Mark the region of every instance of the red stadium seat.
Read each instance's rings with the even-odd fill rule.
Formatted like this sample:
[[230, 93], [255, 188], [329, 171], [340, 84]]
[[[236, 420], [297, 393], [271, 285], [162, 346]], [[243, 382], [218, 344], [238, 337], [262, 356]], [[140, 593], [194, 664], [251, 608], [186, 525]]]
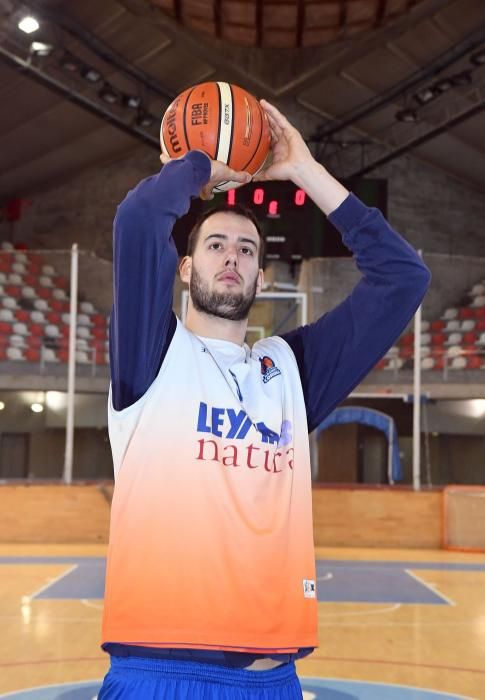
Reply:
[[14, 298], [20, 298], [21, 296], [21, 287], [16, 285], [8, 285], [3, 289], [5, 289], [5, 293]]
[[31, 362], [38, 362], [40, 359], [40, 350], [36, 348], [32, 348], [30, 347], [25, 350], [24, 354], [26, 359]]
[[47, 300], [51, 299], [51, 294], [52, 290], [48, 287], [37, 287], [36, 290], [37, 296], [42, 299]]
[[446, 334], [442, 333], [436, 333], [432, 335], [431, 342], [432, 345], [443, 345], [445, 342], [447, 338]]
[[475, 344], [478, 338], [478, 334], [473, 332], [468, 332], [464, 334], [462, 339], [462, 343], [466, 345], [471, 345]]
[[49, 323], [59, 325], [59, 324], [61, 320], [61, 316], [59, 313], [52, 311], [47, 314], [47, 318]]
[[15, 315], [16, 320], [20, 321], [21, 322], [29, 322], [30, 320], [30, 312], [23, 309], [18, 309], [20, 310], [16, 310], [14, 315]]
[[467, 358], [467, 368], [472, 369], [480, 369], [482, 365], [482, 359], [480, 356], [472, 355]]
[[461, 319], [467, 319], [474, 318], [475, 314], [474, 313], [474, 309], [473, 309], [469, 307], [463, 307], [458, 310], [458, 318]]
[[430, 325], [430, 329], [433, 331], [438, 331], [438, 332], [443, 330], [446, 324], [443, 320], [436, 320], [438, 321], [433, 321]]
[[12, 325], [8, 323], [0, 321], [0, 333], [4, 335], [10, 335], [12, 332]]
[[93, 314], [91, 317], [91, 321], [97, 326], [106, 326], [107, 324], [107, 319], [104, 315], [100, 314]]
[[412, 345], [414, 342], [414, 335], [413, 333], [410, 333], [403, 335], [400, 342], [401, 345]]
[[31, 323], [29, 327], [30, 332], [31, 334], [36, 336], [41, 337], [44, 335], [44, 326], [40, 324], [35, 323]]
[[24, 276], [24, 284], [27, 286], [35, 287], [37, 285], [38, 277], [30, 273]]
[[481, 307], [479, 308], [475, 308], [474, 310], [475, 314], [475, 318], [481, 319], [485, 319], [485, 307]]

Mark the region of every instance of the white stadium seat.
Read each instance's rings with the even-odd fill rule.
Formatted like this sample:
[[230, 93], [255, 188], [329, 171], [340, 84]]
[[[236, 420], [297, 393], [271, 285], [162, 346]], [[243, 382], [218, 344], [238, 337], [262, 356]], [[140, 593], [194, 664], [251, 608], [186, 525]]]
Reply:
[[29, 331], [27, 325], [22, 322], [18, 322], [13, 324], [13, 333], [18, 334], [16, 335], [24, 336], [29, 335]]
[[44, 347], [43, 350], [43, 358], [45, 362], [59, 362], [59, 360], [57, 356], [55, 351], [51, 348], [48, 348]]
[[26, 274], [26, 268], [24, 264], [19, 262], [16, 262], [12, 264], [12, 271], [17, 274], [21, 275]]
[[91, 326], [92, 324], [90, 318], [87, 314], [81, 313], [82, 314], [78, 314], [77, 321], [78, 325], [85, 326]]
[[55, 274], [55, 270], [53, 266], [46, 264], [47, 265], [43, 265], [41, 269], [43, 275], [51, 276]]
[[70, 325], [70, 320], [71, 318], [69, 313], [63, 313], [61, 316], [62, 323], [67, 324], [65, 325]]
[[91, 334], [88, 327], [83, 326], [79, 326], [81, 327], [77, 327], [77, 336], [81, 338], [85, 338], [86, 339], [91, 338]]
[[45, 328], [45, 335], [51, 338], [57, 338], [61, 336], [58, 326], [57, 326], [53, 324], [47, 324]]
[[21, 296], [24, 298], [29, 299], [33, 299], [37, 297], [36, 293], [34, 288], [29, 286], [23, 286], [21, 292]]
[[6, 351], [7, 358], [10, 360], [17, 361], [25, 361], [25, 357], [23, 355], [22, 349], [18, 347], [8, 347]]
[[6, 273], [2, 272], [0, 272], [0, 284], [5, 284], [8, 282], [8, 278]]
[[15, 253], [14, 255], [14, 259], [16, 262], [24, 265], [28, 263], [28, 259], [29, 260], [27, 255], [23, 253]]
[[386, 370], [391, 370], [398, 369], [402, 368], [402, 367], [404, 363], [403, 359], [398, 357], [394, 357], [396, 358], [391, 358], [387, 364], [384, 368]]
[[428, 331], [430, 327], [430, 322], [428, 321], [422, 321], [421, 324], [421, 331], [424, 332]]
[[44, 314], [43, 312], [38, 310], [35, 310], [31, 312], [31, 318], [32, 322], [39, 324], [43, 324], [46, 323], [46, 319]]
[[427, 358], [424, 358], [421, 364], [422, 369], [425, 370], [433, 369], [435, 362], [434, 358], [430, 357], [425, 357]]
[[91, 314], [95, 313], [95, 309], [92, 303], [90, 302], [81, 302], [80, 305], [80, 311], [86, 314]]
[[454, 308], [448, 308], [445, 312], [442, 317], [443, 320], [451, 320], [456, 318], [458, 314], [458, 309]]
[[422, 333], [421, 336], [421, 344], [424, 345], [429, 345], [431, 341], [431, 334], [429, 333]]
[[89, 345], [86, 339], [84, 338], [77, 338], [76, 343], [76, 349], [79, 350], [87, 350], [89, 349]]
[[446, 355], [449, 357], [455, 357], [463, 355], [463, 347], [458, 344], [454, 345], [451, 345], [451, 346], [447, 348]]
[[44, 275], [43, 275], [39, 277], [39, 284], [43, 287], [54, 287], [51, 277]]
[[450, 369], [465, 369], [467, 365], [467, 361], [465, 357], [461, 356], [462, 357], [455, 357], [452, 361], [450, 365]]
[[481, 307], [485, 306], [485, 295], [478, 295], [480, 296], [476, 296], [470, 306], [475, 307]]
[[0, 311], [0, 321], [3, 322], [13, 322], [15, 319], [14, 315], [12, 310], [5, 308], [1, 308]]
[[485, 333], [482, 333], [476, 343], [478, 345], [485, 345]]
[[62, 301], [67, 299], [67, 296], [64, 290], [59, 288], [55, 288], [52, 293], [52, 297], [58, 300]]
[[474, 296], [483, 295], [485, 294], [485, 286], [482, 282], [478, 284], [474, 285], [472, 289], [471, 288], [470, 296]]
[[445, 343], [445, 345], [456, 345], [462, 342], [462, 334], [457, 332], [452, 332], [448, 337]]
[[387, 352], [385, 356], [386, 358], [390, 358], [399, 356], [399, 347], [397, 346], [392, 346]]
[[21, 348], [26, 347], [26, 344], [24, 336], [17, 334], [12, 334], [9, 339], [10, 345], [10, 346], [18, 348]]
[[2, 250], [9, 251], [14, 250], [14, 248], [13, 244], [7, 241], [3, 241], [0, 246]]
[[460, 321], [456, 320], [449, 320], [443, 330], [446, 332], [459, 331], [460, 327]]
[[7, 296], [6, 296], [2, 298], [2, 306], [8, 309], [17, 309], [18, 307], [16, 300], [14, 298]]
[[89, 364], [90, 362], [89, 356], [87, 352], [84, 350], [79, 350], [75, 352], [76, 361], [77, 363], [84, 364]]
[[466, 319], [461, 322], [461, 324], [460, 331], [464, 332], [468, 332], [473, 330], [475, 328], [476, 324], [475, 320], [471, 319]]
[[8, 276], [8, 283], [13, 285], [17, 285], [19, 286], [23, 284], [23, 280], [21, 276], [18, 274], [14, 273], [10, 273]]

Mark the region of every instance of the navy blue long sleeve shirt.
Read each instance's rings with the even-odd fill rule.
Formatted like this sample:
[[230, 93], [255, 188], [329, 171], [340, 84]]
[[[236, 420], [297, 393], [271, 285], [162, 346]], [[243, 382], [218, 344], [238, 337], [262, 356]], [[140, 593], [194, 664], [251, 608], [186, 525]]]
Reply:
[[[315, 322], [282, 335], [294, 352], [300, 372], [310, 432], [345, 398], [388, 350], [406, 327], [422, 300], [430, 281], [430, 272], [415, 251], [388, 223], [379, 210], [367, 207], [351, 193], [328, 218], [341, 233], [345, 244], [352, 252], [362, 278], [346, 299]], [[118, 208], [114, 223], [114, 301], [110, 324], [110, 356], [113, 406], [119, 411], [132, 404], [144, 394], [156, 377], [175, 331], [176, 320], [172, 310], [174, 282], [179, 255], [171, 234], [175, 221], [188, 211], [192, 197], [196, 197], [210, 177], [210, 161], [202, 152], [192, 151], [183, 158], [166, 164], [160, 173], [144, 180], [128, 194]], [[145, 650], [109, 644], [107, 650], [116, 654], [132, 653], [181, 658], [245, 666], [260, 655], [192, 650]]]

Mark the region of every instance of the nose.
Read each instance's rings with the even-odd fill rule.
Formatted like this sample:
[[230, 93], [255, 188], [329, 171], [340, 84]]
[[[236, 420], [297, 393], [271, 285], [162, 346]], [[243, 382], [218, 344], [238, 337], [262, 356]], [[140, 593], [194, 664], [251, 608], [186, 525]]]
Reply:
[[232, 268], [236, 269], [238, 264], [238, 260], [237, 253], [236, 249], [234, 247], [229, 247], [226, 254], [225, 264], [224, 262], [226, 268]]

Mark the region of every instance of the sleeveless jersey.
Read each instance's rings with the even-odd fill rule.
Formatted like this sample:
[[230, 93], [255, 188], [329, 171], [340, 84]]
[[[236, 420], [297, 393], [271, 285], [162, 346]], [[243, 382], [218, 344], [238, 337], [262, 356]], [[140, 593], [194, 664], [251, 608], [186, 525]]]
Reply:
[[277, 336], [258, 341], [251, 349], [224, 341], [200, 339], [179, 323], [156, 379], [139, 401], [117, 412], [109, 399], [109, 430], [116, 480], [112, 507], [102, 635], [103, 643], [114, 642], [144, 646], [272, 653], [296, 652], [301, 647], [318, 647], [316, 583], [313, 539], [311, 481], [306, 409], [298, 367], [292, 350], [285, 341]]

